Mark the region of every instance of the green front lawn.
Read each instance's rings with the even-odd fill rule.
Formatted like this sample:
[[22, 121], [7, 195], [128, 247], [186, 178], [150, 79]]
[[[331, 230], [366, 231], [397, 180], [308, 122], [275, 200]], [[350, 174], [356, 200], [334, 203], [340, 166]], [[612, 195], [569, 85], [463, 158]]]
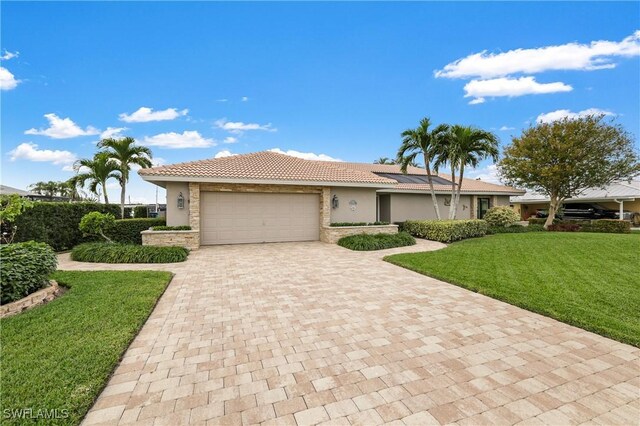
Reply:
[[392, 255], [385, 258], [389, 262], [457, 285], [620, 341], [640, 347], [640, 234], [606, 234], [541, 232], [521, 234], [500, 234], [455, 243], [440, 251]]
[[7, 410], [32, 409], [32, 417], [55, 409], [62, 417], [67, 409], [68, 417], [52, 421], [44, 417], [37, 420], [42, 424], [78, 424], [93, 403], [128, 346], [150, 314], [172, 277], [169, 272], [133, 271], [101, 271], [97, 272], [56, 272], [52, 278], [70, 289], [65, 294], [46, 305], [0, 321], [2, 332], [0, 354], [2, 374], [0, 378], [1, 390], [2, 424], [23, 424], [28, 422], [21, 418], [6, 419]]

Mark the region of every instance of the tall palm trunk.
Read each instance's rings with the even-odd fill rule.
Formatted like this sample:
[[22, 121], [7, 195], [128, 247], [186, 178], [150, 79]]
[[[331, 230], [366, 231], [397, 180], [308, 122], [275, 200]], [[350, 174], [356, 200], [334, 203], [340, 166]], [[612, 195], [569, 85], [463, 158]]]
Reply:
[[448, 217], [450, 220], [455, 218], [455, 214], [454, 207], [456, 190], [455, 175], [455, 166], [452, 161], [451, 164], [451, 196], [449, 209], [449, 213]]
[[107, 194], [106, 181], [101, 181], [101, 185], [104, 193], [104, 196], [105, 204], [109, 204], [108, 196]]
[[455, 203], [453, 206], [453, 217], [451, 218], [455, 219], [456, 217], [458, 206], [460, 201], [462, 182], [463, 184], [464, 166], [465, 165], [461, 165], [460, 172], [458, 179], [458, 184], [457, 193], [455, 199]]
[[126, 184], [128, 177], [127, 170], [121, 170], [121, 218], [123, 219], [125, 218], [124, 214], [125, 210], [125, 202]]
[[427, 178], [430, 189], [432, 200], [434, 207], [437, 220], [441, 220], [440, 212], [436, 194], [435, 193], [430, 167], [430, 162], [428, 157], [425, 153], [424, 158], [425, 166], [427, 174]]

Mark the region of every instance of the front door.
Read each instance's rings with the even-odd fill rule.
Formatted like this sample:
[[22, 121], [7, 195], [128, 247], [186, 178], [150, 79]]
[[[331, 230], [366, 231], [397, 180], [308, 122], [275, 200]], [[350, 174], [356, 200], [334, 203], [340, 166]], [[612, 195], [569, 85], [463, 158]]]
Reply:
[[490, 207], [490, 198], [478, 198], [477, 201], [477, 219], [483, 219], [483, 218], [487, 211]]

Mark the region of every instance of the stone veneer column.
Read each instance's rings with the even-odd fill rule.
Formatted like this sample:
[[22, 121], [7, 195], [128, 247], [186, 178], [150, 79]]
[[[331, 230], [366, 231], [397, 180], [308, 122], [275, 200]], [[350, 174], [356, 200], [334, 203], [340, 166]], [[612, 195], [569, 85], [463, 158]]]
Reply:
[[330, 217], [331, 213], [331, 192], [330, 187], [323, 187], [321, 195], [320, 216], [321, 223], [320, 226], [321, 228], [325, 226], [330, 226], [331, 221]]
[[200, 230], [200, 184], [196, 182], [189, 182], [189, 224], [192, 230]]

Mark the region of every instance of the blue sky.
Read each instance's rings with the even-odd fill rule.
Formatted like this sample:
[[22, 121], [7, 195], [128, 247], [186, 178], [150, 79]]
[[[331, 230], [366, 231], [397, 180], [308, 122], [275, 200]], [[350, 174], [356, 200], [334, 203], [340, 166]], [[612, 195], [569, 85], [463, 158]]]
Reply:
[[[640, 135], [640, 6], [636, 3], [242, 3], [74, 3], [2, 3], [1, 78], [2, 184], [23, 188], [38, 180], [61, 180], [70, 178], [73, 159], [93, 156], [97, 139], [109, 133], [132, 136], [151, 147], [158, 162], [170, 163], [277, 148], [345, 160], [370, 162], [381, 156], [393, 157], [399, 143], [399, 133], [427, 115], [435, 122], [473, 125], [497, 132], [503, 144], [531, 123], [586, 111], [606, 111], [635, 136]], [[132, 201], [154, 201], [155, 187], [135, 176], [128, 189]], [[494, 171], [487, 163], [471, 175], [491, 179]], [[112, 180], [108, 194], [117, 200], [118, 185]]]

